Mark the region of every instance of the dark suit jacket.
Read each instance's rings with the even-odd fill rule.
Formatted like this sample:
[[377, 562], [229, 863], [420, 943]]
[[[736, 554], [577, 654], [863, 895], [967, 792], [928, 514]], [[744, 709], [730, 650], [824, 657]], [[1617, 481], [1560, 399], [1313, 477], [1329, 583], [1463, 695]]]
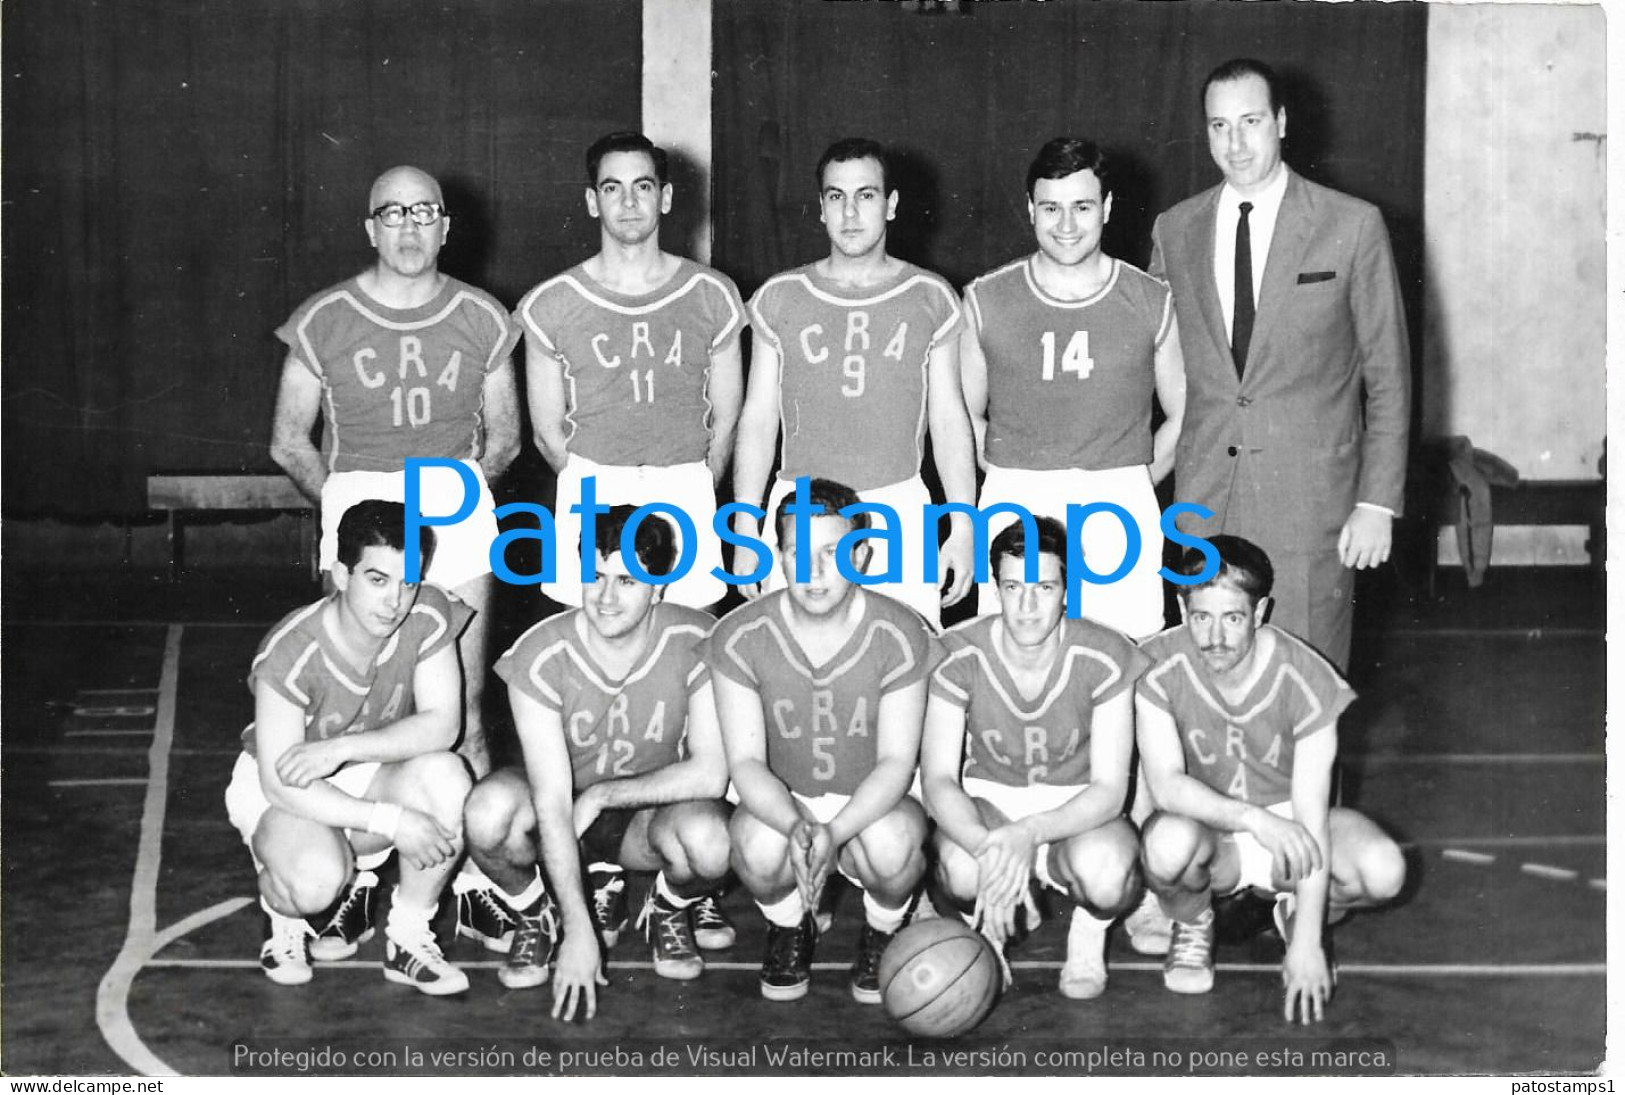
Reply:
[[1164, 212], [1155, 222], [1150, 272], [1172, 284], [1188, 383], [1186, 414], [1176, 456], [1176, 501], [1199, 503], [1215, 512], [1215, 520], [1180, 524], [1198, 536], [1228, 532], [1253, 539], [1267, 550], [1301, 552], [1330, 550], [1357, 500], [1402, 510], [1410, 410], [1409, 347], [1399, 288], [1384, 222], [1375, 206], [1290, 174], [1266, 263], [1244, 379], [1237, 379], [1214, 278], [1214, 237], [1219, 186], [1197, 195]]

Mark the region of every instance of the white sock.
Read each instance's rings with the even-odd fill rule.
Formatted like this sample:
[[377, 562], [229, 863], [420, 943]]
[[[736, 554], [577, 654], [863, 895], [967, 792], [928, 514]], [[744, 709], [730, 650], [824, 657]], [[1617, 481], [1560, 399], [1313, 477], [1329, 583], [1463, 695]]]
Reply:
[[436, 910], [436, 905], [416, 908], [404, 903], [397, 885], [392, 891], [390, 907], [386, 923], [386, 935], [398, 943], [418, 938], [431, 931], [430, 922]]
[[891, 908], [880, 904], [869, 892], [865, 891], [863, 901], [868, 925], [876, 931], [891, 934], [900, 928], [906, 915], [908, 906], [906, 901], [901, 907]]
[[516, 895], [503, 891], [504, 900], [512, 910], [519, 911], [527, 910], [537, 903], [546, 891], [546, 887], [540, 872], [537, 872], [529, 886]]
[[801, 924], [806, 914], [806, 909], [799, 889], [792, 889], [786, 897], [769, 905], [757, 900], [758, 907], [769, 922], [779, 927], [794, 928]]
[[1089, 925], [1090, 929], [1099, 932], [1104, 933], [1116, 919], [1116, 917], [1100, 917], [1083, 905], [1074, 905], [1072, 913], [1072, 923], [1076, 924], [1081, 921]]
[[497, 888], [491, 880], [484, 873], [471, 856], [467, 856], [453, 881], [454, 892], [460, 894], [476, 890], [488, 890]]
[[674, 909], [686, 909], [699, 898], [688, 898], [680, 897], [673, 892], [670, 887], [664, 871], [657, 874], [654, 886], [657, 896]]

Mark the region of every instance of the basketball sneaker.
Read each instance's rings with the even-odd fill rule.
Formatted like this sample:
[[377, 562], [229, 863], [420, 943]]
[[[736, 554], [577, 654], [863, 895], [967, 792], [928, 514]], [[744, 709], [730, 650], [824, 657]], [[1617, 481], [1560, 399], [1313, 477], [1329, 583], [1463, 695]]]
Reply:
[[1168, 953], [1171, 940], [1172, 922], [1163, 912], [1155, 894], [1147, 890], [1139, 906], [1125, 919], [1124, 924], [1131, 946], [1137, 953], [1153, 956], [1162, 956]]
[[317, 961], [338, 961], [354, 955], [361, 944], [371, 939], [375, 933], [374, 923], [378, 878], [373, 871], [358, 871], [348, 888], [328, 913], [320, 914], [312, 924], [314, 936], [309, 945], [310, 958]]
[[642, 928], [650, 945], [654, 972], [664, 978], [686, 981], [699, 977], [704, 968], [704, 961], [698, 952], [688, 907], [677, 909], [656, 893], [656, 888], [651, 885], [637, 920], [637, 926]]
[[790, 928], [768, 923], [767, 948], [760, 975], [760, 990], [764, 998], [781, 1002], [797, 1000], [807, 995], [810, 984], [810, 968], [817, 935], [816, 921], [810, 915], [804, 917], [800, 925]]
[[559, 937], [557, 909], [550, 895], [544, 892], [529, 911], [517, 914], [515, 930], [505, 963], [497, 972], [500, 983], [510, 989], [527, 989], [545, 984], [549, 977], [549, 964]]
[[869, 925], [866, 921], [860, 934], [857, 957], [852, 966], [850, 986], [852, 995], [858, 1002], [866, 1004], [881, 1004], [881, 993], [879, 981], [879, 966], [883, 953], [895, 934], [880, 931]]
[[625, 892], [626, 880], [622, 871], [589, 871], [588, 880], [591, 887], [594, 919], [606, 951], [614, 947], [628, 920], [628, 902]]
[[1172, 921], [1172, 936], [1163, 974], [1165, 987], [1171, 991], [1184, 994], [1198, 994], [1210, 992], [1214, 983], [1214, 913], [1209, 907], [1192, 923]]
[[509, 953], [518, 924], [515, 915], [501, 899], [496, 890], [464, 874], [460, 874], [453, 879], [458, 911], [456, 936], [476, 940], [487, 950], [497, 953]]
[[1108, 977], [1105, 959], [1106, 934], [1111, 922], [1094, 917], [1081, 907], [1073, 907], [1068, 937], [1065, 962], [1060, 973], [1059, 990], [1066, 998], [1081, 1000], [1093, 999], [1104, 993]]
[[721, 909], [716, 894], [707, 894], [696, 901], [691, 907], [694, 939], [700, 950], [721, 950], [732, 946], [736, 940], [736, 929], [731, 921]]
[[445, 959], [426, 921], [421, 927], [406, 931], [395, 929], [399, 936], [386, 929], [385, 959], [383, 964], [384, 976], [388, 981], [409, 985], [429, 996], [450, 995], [466, 991], [469, 987], [469, 980], [465, 972]]
[[270, 922], [270, 932], [261, 949], [260, 964], [266, 976], [275, 983], [288, 986], [308, 983], [313, 975], [307, 951], [307, 937], [314, 933], [305, 918], [283, 916], [266, 909]]

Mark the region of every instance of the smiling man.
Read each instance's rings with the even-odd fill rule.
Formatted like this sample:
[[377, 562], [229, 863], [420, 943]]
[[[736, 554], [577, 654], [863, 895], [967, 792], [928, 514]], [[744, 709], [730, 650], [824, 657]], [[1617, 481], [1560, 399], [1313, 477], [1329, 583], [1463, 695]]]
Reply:
[[[1054, 519], [1037, 518], [1031, 545], [1020, 522], [996, 535], [989, 551], [1001, 613], [960, 624], [943, 636], [947, 655], [932, 675], [920, 770], [926, 807], [936, 823], [937, 872], [942, 891], [964, 911], [987, 922], [990, 936], [1001, 942], [1011, 934], [1017, 909], [1028, 903], [1031, 882], [1059, 891], [1072, 906], [1066, 957], [1058, 987], [1070, 999], [1092, 999], [1106, 989], [1106, 929], [1140, 897], [1137, 833], [1123, 815], [1134, 743], [1133, 685], [1150, 661], [1127, 637], [1091, 621], [1065, 618], [1067, 531]], [[1030, 549], [1037, 558], [1036, 580], [1029, 582], [1023, 566]]]
[[[556, 544], [573, 545], [579, 540], [580, 518], [569, 510], [580, 499], [582, 479], [593, 476], [598, 501], [606, 504], [663, 502], [679, 506], [693, 521], [697, 549], [691, 569], [666, 589], [667, 602], [702, 608], [721, 600], [726, 588], [711, 572], [722, 565], [720, 542], [713, 530], [716, 485], [723, 480], [732, 451], [742, 392], [740, 340], [746, 313], [733, 280], [713, 269], [662, 250], [659, 227], [674, 201], [666, 151], [638, 132], [615, 132], [594, 141], [586, 153], [588, 215], [599, 225], [599, 253], [535, 287], [522, 300], [515, 315], [526, 331], [527, 391], [536, 445], [557, 475], [555, 518]], [[579, 557], [569, 547], [559, 552], [557, 581], [543, 585], [543, 593], [565, 605], [579, 605], [586, 583], [579, 574]]]
[[[887, 253], [887, 231], [900, 203], [883, 146], [864, 138], [848, 138], [828, 147], [816, 168], [820, 213], [831, 247], [826, 258], [769, 279], [752, 298], [753, 358], [736, 453], [735, 499], [757, 506], [772, 514], [800, 476], [830, 478], [854, 488], [863, 501], [889, 505], [897, 515], [903, 559], [892, 560], [881, 541], [870, 555], [871, 574], [895, 568], [899, 580], [875, 587], [916, 609], [935, 626], [943, 608], [963, 599], [971, 579], [972, 530], [968, 514], [950, 515], [950, 534], [941, 551], [942, 568], [951, 578], [945, 595], [923, 569], [926, 547], [936, 548], [938, 527], [922, 520], [931, 495], [920, 475], [927, 433], [946, 501], [971, 505], [976, 487], [972, 434], [960, 388], [957, 345], [963, 310], [944, 279]], [[734, 517], [735, 533], [756, 538], [758, 523], [743, 513]], [[775, 442], [782, 437], [778, 477], [768, 492]], [[769, 521], [764, 542], [773, 545], [775, 530]]]
[[[596, 523], [598, 576], [581, 594], [582, 608], [552, 616], [530, 629], [497, 663], [496, 672], [506, 681], [524, 765], [494, 772], [474, 788], [465, 810], [470, 854], [499, 885], [520, 927], [499, 978], [509, 989], [535, 987], [553, 976], [553, 1015], [570, 1020], [578, 1009], [590, 1019], [603, 978], [600, 951], [614, 947], [625, 920], [624, 868], [658, 872], [641, 914], [657, 976], [688, 981], [704, 972], [693, 921], [697, 900], [712, 891], [728, 867], [726, 767], [708, 672], [698, 651], [714, 620], [700, 610], [663, 603], [663, 587], [635, 578], [627, 564], [624, 533], [634, 509], [621, 504]], [[631, 550], [646, 577], [669, 574], [677, 555], [673, 529], [653, 515], [635, 526]], [[583, 884], [583, 864], [592, 883], [591, 904]], [[556, 974], [548, 965], [557, 944]]]
[[[969, 322], [960, 343], [963, 387], [986, 472], [979, 506], [1010, 502], [1064, 522], [1068, 503], [1108, 502], [1122, 507], [1139, 533], [1138, 559], [1119, 579], [1104, 585], [1086, 585], [1079, 613], [1139, 639], [1163, 627], [1161, 517], [1153, 487], [1171, 471], [1184, 413], [1186, 379], [1177, 327], [1168, 286], [1102, 250], [1102, 237], [1112, 209], [1112, 175], [1108, 158], [1095, 143], [1061, 136], [1043, 146], [1027, 171], [1028, 213], [1038, 245], [1036, 253], [977, 278], [965, 291]], [[1101, 512], [1083, 522], [1080, 548], [1092, 572], [1113, 573], [1127, 557], [1131, 536], [1118, 518]], [[980, 590], [979, 611], [985, 615], [1001, 611], [995, 582]], [[988, 521], [993, 534], [1015, 519], [1002, 513]], [[1152, 432], [1153, 396], [1165, 420]]]
[[[1329, 806], [1339, 718], [1356, 696], [1326, 659], [1287, 632], [1265, 622], [1274, 577], [1270, 559], [1259, 547], [1241, 538], [1219, 534], [1208, 541], [1220, 559], [1216, 572], [1201, 584], [1179, 587], [1184, 623], [1149, 640], [1143, 648], [1155, 663], [1140, 680], [1137, 696], [1138, 740], [1145, 774], [1158, 807], [1142, 832], [1144, 876], [1174, 924], [1164, 971], [1165, 987], [1178, 993], [1206, 993], [1214, 982], [1212, 898], [1252, 887], [1276, 894], [1275, 923], [1287, 945], [1282, 972], [1287, 1020], [1320, 1021], [1335, 984], [1323, 942], [1326, 925], [1353, 909], [1391, 901], [1403, 886], [1406, 866], [1398, 846], [1371, 821], [1353, 810]], [[1175, 569], [1194, 578], [1210, 565], [1201, 550], [1191, 549]]]
[[1203, 84], [1202, 106], [1210, 154], [1225, 181], [1163, 212], [1154, 226], [1151, 274], [1169, 279], [1178, 313], [1189, 387], [1187, 415], [1175, 458], [1178, 498], [1214, 511], [1210, 521], [1181, 517], [1180, 528], [1199, 537], [1221, 532], [1246, 537], [1266, 549], [1276, 569], [1274, 622], [1312, 645], [1340, 669], [1347, 669], [1352, 634], [1354, 570], [1379, 566], [1390, 557], [1393, 519], [1402, 511], [1410, 417], [1410, 353], [1399, 285], [1381, 212], [1370, 204], [1302, 178], [1282, 161], [1288, 118], [1273, 71], [1259, 61], [1240, 59], [1218, 66]]

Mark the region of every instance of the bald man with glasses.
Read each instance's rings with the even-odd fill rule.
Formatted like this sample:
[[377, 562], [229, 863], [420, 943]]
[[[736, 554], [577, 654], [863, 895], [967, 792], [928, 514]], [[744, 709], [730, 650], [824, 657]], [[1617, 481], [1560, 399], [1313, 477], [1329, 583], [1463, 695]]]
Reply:
[[[353, 504], [369, 497], [404, 502], [405, 461], [413, 457], [460, 460], [479, 488], [474, 514], [459, 524], [437, 527], [439, 545], [423, 577], [465, 602], [476, 614], [458, 643], [464, 683], [464, 726], [458, 749], [479, 779], [491, 769], [480, 708], [488, 666], [486, 650], [492, 584], [489, 548], [498, 531], [489, 484], [509, 466], [519, 449], [518, 395], [512, 358], [519, 336], [507, 309], [489, 294], [439, 271], [438, 258], [452, 225], [439, 182], [415, 166], [386, 170], [371, 186], [363, 226], [376, 258], [364, 271], [305, 300], [275, 334], [287, 346], [274, 417], [270, 455], [321, 511], [321, 565], [325, 573], [336, 556], [338, 518]], [[496, 901], [483, 901], [488, 885], [476, 872], [467, 872], [454, 883], [460, 895], [459, 930], [500, 951], [511, 941], [513, 926]], [[464, 475], [450, 467], [424, 469], [420, 480], [422, 513], [433, 517], [455, 513], [464, 497]], [[319, 449], [311, 438], [319, 417], [323, 426]]]

